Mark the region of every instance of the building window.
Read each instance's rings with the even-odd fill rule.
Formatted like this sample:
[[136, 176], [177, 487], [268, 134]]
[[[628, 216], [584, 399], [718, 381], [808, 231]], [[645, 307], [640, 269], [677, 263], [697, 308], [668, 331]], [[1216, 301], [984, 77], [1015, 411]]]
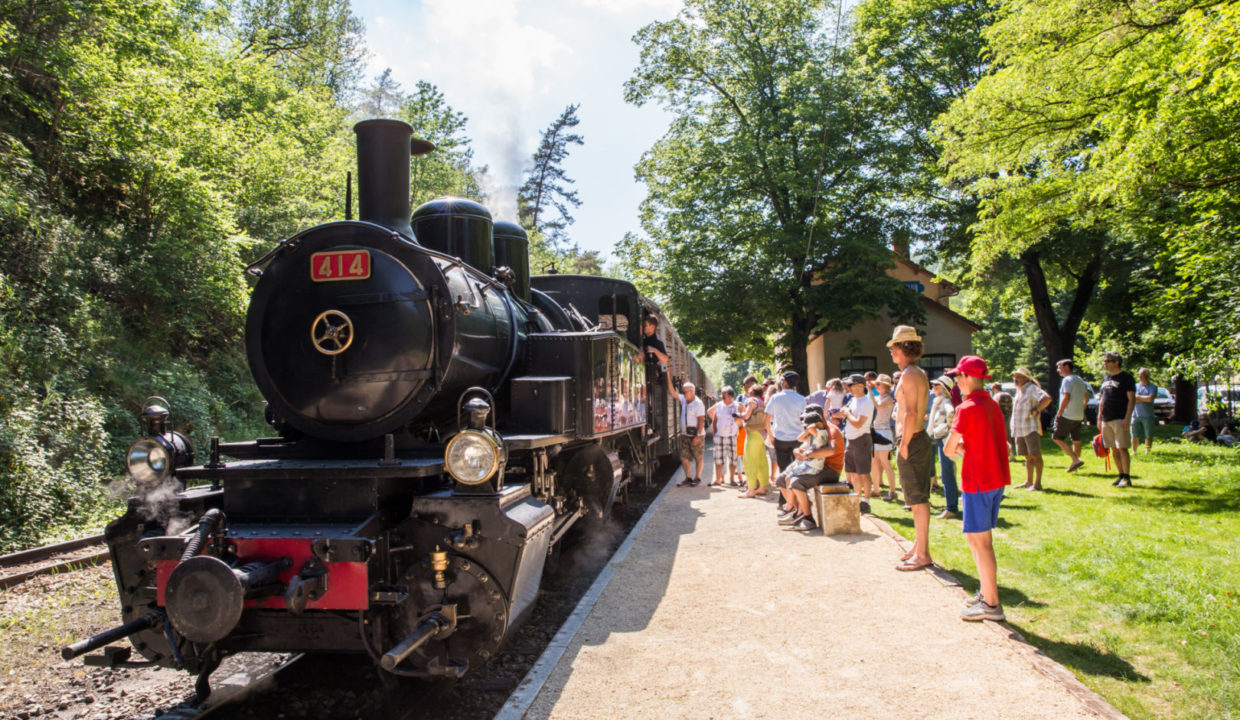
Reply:
[[941, 376], [948, 369], [955, 367], [957, 362], [955, 354], [945, 353], [934, 353], [924, 355], [917, 362], [931, 380]]
[[877, 371], [877, 360], [875, 356], [852, 356], [850, 357], [841, 358], [840, 367], [840, 375], [844, 376], [852, 374], [863, 374], [869, 371]]

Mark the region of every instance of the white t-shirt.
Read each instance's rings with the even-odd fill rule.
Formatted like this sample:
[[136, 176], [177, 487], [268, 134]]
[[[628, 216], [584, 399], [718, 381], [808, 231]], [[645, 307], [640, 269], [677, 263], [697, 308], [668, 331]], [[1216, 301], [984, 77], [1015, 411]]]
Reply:
[[718, 437], [729, 437], [738, 435], [738, 426], [735, 420], [736, 415], [740, 408], [740, 404], [735, 401], [729, 405], [720, 400], [712, 408], [715, 414], [715, 435]]
[[861, 396], [851, 396], [846, 406], [852, 414], [864, 420], [863, 424], [859, 427], [855, 426], [851, 420], [846, 420], [844, 430], [844, 437], [849, 440], [856, 439], [869, 434], [872, 420], [875, 413], [875, 406], [873, 400], [867, 393]]
[[692, 402], [687, 403], [682, 395], [680, 399], [682, 430], [686, 430], [690, 427], [696, 428], [698, 423], [698, 418], [705, 416], [706, 412], [704, 404], [700, 398], [695, 397]]
[[845, 405], [849, 395], [843, 391], [832, 391], [827, 393], [827, 405], [826, 410], [830, 412], [837, 411]]

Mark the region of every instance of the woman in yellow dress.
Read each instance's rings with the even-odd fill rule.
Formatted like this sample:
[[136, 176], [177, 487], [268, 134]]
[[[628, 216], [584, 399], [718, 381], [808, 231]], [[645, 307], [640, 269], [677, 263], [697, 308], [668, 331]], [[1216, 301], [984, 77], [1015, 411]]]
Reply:
[[761, 385], [755, 385], [751, 389], [744, 408], [739, 415], [744, 422], [746, 438], [744, 448], [744, 471], [749, 491], [740, 497], [751, 498], [767, 494], [769, 483], [769, 469], [765, 447], [765, 414], [762, 390]]

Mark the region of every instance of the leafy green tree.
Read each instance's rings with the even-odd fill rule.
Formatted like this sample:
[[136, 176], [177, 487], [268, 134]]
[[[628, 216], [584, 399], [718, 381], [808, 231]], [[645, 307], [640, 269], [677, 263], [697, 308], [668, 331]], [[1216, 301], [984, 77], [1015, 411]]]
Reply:
[[1156, 3], [1095, 0], [1050, 4], [1028, 0], [1006, 0], [985, 35], [996, 69], [954, 106], [940, 123], [949, 178], [980, 200], [973, 257], [979, 266], [1004, 253], [1020, 256], [1053, 236], [1105, 238], [1104, 255], [1127, 244], [1129, 254], [1146, 258], [1141, 273], [1150, 280], [1149, 295], [1138, 300], [1135, 312], [1176, 340], [1181, 350], [1207, 364], [1226, 365], [1240, 358], [1240, 300], [1227, 280], [1240, 271], [1240, 219], [1234, 190], [1240, 179], [1240, 78], [1235, 73], [1240, 4], [1213, 0], [1164, 0]]
[[788, 0], [691, 0], [676, 18], [643, 27], [635, 38], [641, 50], [641, 63], [626, 86], [626, 98], [637, 105], [657, 101], [676, 115], [667, 134], [641, 159], [636, 175], [649, 187], [641, 218], [647, 238], [629, 237], [619, 248], [633, 275], [661, 300], [687, 342], [711, 352], [730, 348], [733, 358], [769, 359], [777, 346], [805, 378], [806, 348], [811, 332], [843, 329], [885, 311], [902, 320], [921, 317], [915, 297], [885, 273], [893, 264], [887, 242], [890, 226], [878, 201], [892, 190], [887, 177], [868, 162], [881, 154], [888, 139], [876, 129], [875, 99], [865, 93], [841, 37], [842, 8], [825, 3]]
[[360, 79], [363, 62], [364, 26], [352, 12], [349, 0], [230, 0], [220, 6], [230, 14], [228, 34], [234, 37], [242, 57], [256, 57], [277, 67], [297, 88], [326, 88], [339, 100], [346, 100]]
[[473, 163], [473, 151], [470, 138], [465, 134], [468, 121], [465, 115], [448, 105], [441, 91], [433, 84], [418, 80], [413, 93], [406, 95], [399, 93], [399, 107], [394, 115], [413, 126], [415, 136], [434, 143], [437, 149], [428, 155], [420, 156], [412, 161], [411, 185], [415, 204], [447, 194], [481, 200], [483, 196], [481, 178], [486, 172], [486, 167], [476, 167]]
[[[576, 182], [566, 175], [563, 165], [569, 154], [571, 145], [584, 145], [583, 137], [573, 131], [580, 123], [576, 113], [580, 105], [570, 104], [544, 131], [524, 183], [518, 191], [518, 210], [521, 224], [528, 229], [537, 229], [553, 249], [566, 250], [574, 249], [567, 239], [566, 227], [575, 221], [569, 209], [581, 206], [577, 191], [569, 188]], [[550, 217], [550, 210], [556, 211], [557, 217]]]

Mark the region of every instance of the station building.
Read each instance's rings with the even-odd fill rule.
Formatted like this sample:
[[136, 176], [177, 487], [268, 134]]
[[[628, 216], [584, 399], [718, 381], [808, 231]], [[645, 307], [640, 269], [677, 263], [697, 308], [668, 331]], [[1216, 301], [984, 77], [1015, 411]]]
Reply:
[[[957, 287], [909, 259], [906, 249], [898, 247], [893, 252], [893, 265], [887, 272], [919, 295], [926, 312], [926, 322], [916, 328], [924, 340], [924, 353], [919, 363], [932, 380], [945, 370], [954, 367], [961, 357], [972, 353], [972, 335], [982, 327], [950, 308], [950, 299], [959, 292]], [[808, 380], [811, 391], [819, 388], [827, 379], [871, 371], [890, 374], [898, 369], [892, 361], [886, 344], [898, 322], [886, 315], [857, 324], [845, 331], [821, 332], [811, 337], [807, 347]]]

